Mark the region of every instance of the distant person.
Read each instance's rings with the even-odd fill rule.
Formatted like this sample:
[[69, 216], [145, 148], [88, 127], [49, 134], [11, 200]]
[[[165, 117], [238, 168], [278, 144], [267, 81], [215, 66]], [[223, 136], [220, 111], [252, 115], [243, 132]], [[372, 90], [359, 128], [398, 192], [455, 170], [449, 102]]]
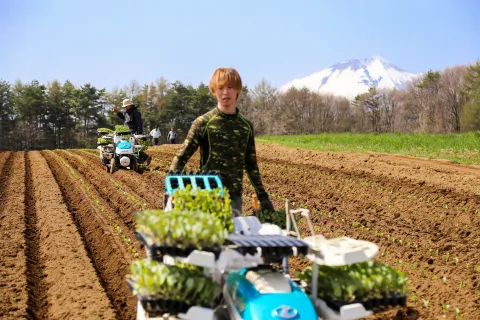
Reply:
[[[114, 107], [113, 111], [117, 114], [118, 117], [124, 120], [124, 124], [128, 127], [132, 135], [143, 135], [143, 123], [140, 111], [138, 110], [138, 106], [133, 103], [130, 99], [124, 99], [122, 102], [122, 108], [124, 109], [119, 111], [117, 107]], [[143, 163], [147, 166], [151, 163], [151, 157], [144, 152], [140, 150], [139, 156]]]
[[161, 133], [158, 127], [154, 128], [150, 133], [151, 137], [152, 135], [153, 141], [153, 145], [158, 145], [159, 141], [159, 137], [161, 136]]
[[170, 144], [174, 144], [176, 143], [177, 133], [174, 129], [173, 127], [172, 127], [167, 136], [167, 140], [168, 140]]

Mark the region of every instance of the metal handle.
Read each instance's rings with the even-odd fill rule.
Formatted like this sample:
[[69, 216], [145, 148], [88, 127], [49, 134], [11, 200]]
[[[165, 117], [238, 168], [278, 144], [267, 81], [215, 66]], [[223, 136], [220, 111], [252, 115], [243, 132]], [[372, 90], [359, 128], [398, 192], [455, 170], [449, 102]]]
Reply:
[[314, 228], [309, 215], [309, 210], [304, 208], [292, 209], [290, 209], [290, 206], [289, 201], [287, 198], [285, 208], [286, 206], [287, 232], [289, 232], [291, 227], [291, 225], [289, 224], [293, 223], [293, 225], [297, 234], [297, 239], [300, 239], [300, 233], [294, 216], [295, 214], [299, 214], [303, 217], [305, 217], [309, 226], [312, 236], [315, 236]]

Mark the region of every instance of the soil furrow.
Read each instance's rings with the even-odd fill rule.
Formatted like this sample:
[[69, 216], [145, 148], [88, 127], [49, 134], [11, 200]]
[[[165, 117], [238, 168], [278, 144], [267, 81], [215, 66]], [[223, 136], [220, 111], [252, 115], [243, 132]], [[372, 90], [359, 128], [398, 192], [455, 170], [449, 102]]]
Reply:
[[36, 266], [40, 272], [38, 276], [42, 278], [40, 285], [44, 286], [48, 303], [48, 318], [56, 319], [63, 318], [94, 319], [115, 319], [115, 312], [112, 308], [109, 300], [99, 281], [95, 270], [84, 247], [82, 239], [76, 228], [71, 215], [63, 200], [61, 192], [44, 158], [36, 151], [29, 152], [27, 174], [31, 172], [31, 181], [27, 185], [33, 189], [29, 190], [34, 193], [34, 202], [27, 202], [31, 207], [32, 212], [36, 217], [36, 225], [31, 225], [34, 231], [38, 231], [37, 245], [40, 265]]
[[25, 193], [25, 173], [24, 152], [12, 152], [5, 161], [1, 171], [0, 182], [0, 264], [0, 318], [5, 319], [20, 319], [29, 317], [27, 310], [28, 300], [28, 284], [26, 274], [27, 270], [26, 265], [26, 255], [25, 251], [26, 243], [24, 236], [26, 230], [25, 225], [25, 201], [24, 197]]
[[56, 157], [53, 152], [42, 152], [61, 190], [62, 195], [82, 237], [92, 262], [101, 278], [106, 291], [117, 313], [118, 319], [135, 319], [135, 312], [137, 300], [132, 294], [128, 287], [125, 276], [130, 272], [130, 263], [134, 258], [126, 248], [115, 228], [107, 218], [115, 215], [107, 205], [103, 204], [103, 210], [98, 209], [90, 196]]
[[[4, 165], [8, 158], [10, 157], [11, 153], [12, 152], [8, 152], [2, 151], [4, 152], [0, 152], [0, 172], [3, 172]], [[1, 196], [3, 189], [0, 189], [0, 196]], [[3, 173], [2, 176], [3, 178]]]
[[28, 314], [33, 319], [47, 319], [49, 308], [47, 297], [47, 293], [48, 289], [46, 280], [45, 267], [45, 261], [46, 257], [42, 256], [40, 248], [40, 233], [38, 227], [38, 223], [36, 211], [36, 206], [34, 185], [29, 155], [25, 152], [25, 220], [26, 228], [25, 233], [27, 264], [27, 280], [29, 284], [28, 291]]

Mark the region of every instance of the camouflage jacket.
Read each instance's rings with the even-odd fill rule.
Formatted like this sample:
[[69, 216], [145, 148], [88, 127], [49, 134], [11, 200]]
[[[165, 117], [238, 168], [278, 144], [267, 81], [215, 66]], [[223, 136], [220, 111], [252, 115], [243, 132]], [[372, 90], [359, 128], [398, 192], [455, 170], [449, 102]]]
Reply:
[[251, 122], [243, 117], [239, 112], [238, 107], [235, 114], [226, 114], [221, 111], [217, 107], [195, 119], [181, 148], [175, 157], [171, 165], [170, 170], [182, 170], [190, 157], [200, 148], [200, 164], [201, 170], [215, 170], [220, 174], [224, 185], [229, 191], [230, 198], [235, 199], [242, 196], [243, 169], [246, 173], [257, 195], [266, 195], [257, 163], [256, 155], [253, 126]]

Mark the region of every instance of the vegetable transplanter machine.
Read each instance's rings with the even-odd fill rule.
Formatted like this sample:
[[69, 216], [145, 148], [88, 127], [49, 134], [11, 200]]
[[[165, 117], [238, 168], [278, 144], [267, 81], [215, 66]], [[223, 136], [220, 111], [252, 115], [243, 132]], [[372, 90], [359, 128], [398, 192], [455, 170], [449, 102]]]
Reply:
[[[222, 220], [221, 212], [228, 213], [229, 201], [224, 192], [221, 177], [211, 172], [179, 173], [169, 172], [166, 177], [163, 210], [148, 210], [137, 214], [136, 238], [145, 245], [147, 258], [132, 262], [131, 273], [127, 278], [130, 288], [137, 298], [137, 319], [244, 320], [286, 319], [297, 320], [337, 319], [342, 320], [363, 318], [392, 307], [406, 305], [406, 278], [401, 272], [373, 260], [379, 249], [374, 243], [343, 237], [327, 239], [321, 235], [316, 235], [307, 209], [291, 209], [287, 200], [285, 206], [286, 229], [259, 220], [256, 216], [225, 217], [231, 221]], [[309, 260], [311, 264], [294, 279], [280, 271], [272, 261], [278, 261], [287, 256], [295, 256]], [[309, 237], [302, 238], [297, 225], [300, 216], [310, 228]], [[186, 189], [194, 200], [185, 200]], [[216, 200], [223, 200], [224, 206], [220, 208]]]

